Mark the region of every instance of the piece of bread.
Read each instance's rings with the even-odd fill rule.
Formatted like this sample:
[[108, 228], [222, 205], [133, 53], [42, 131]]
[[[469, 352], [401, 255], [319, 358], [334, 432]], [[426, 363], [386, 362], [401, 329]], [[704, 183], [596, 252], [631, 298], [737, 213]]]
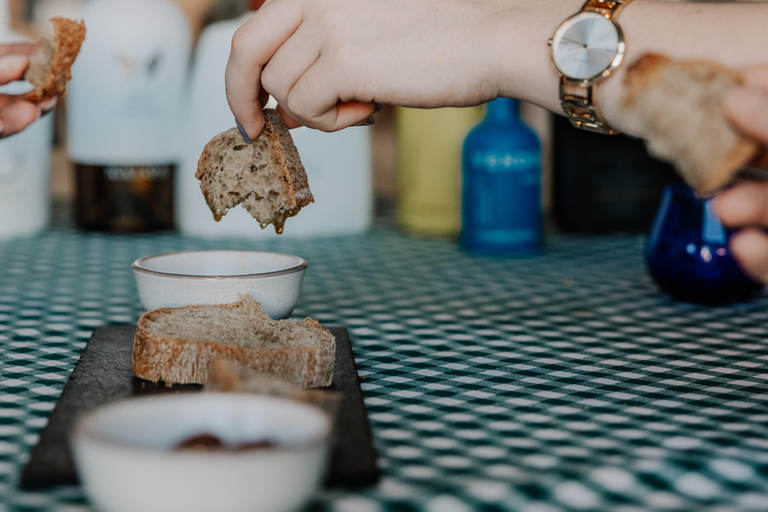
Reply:
[[260, 304], [247, 295], [242, 302], [223, 305], [202, 305], [177, 308], [162, 308], [144, 313], [139, 320], [134, 340], [132, 370], [137, 377], [155, 382], [163, 381], [167, 384], [205, 383], [212, 360], [219, 358], [232, 362], [235, 366], [266, 376], [282, 379], [304, 387], [321, 387], [331, 385], [335, 355], [335, 337], [314, 319], [308, 318], [301, 322], [290, 319], [277, 321], [270, 318], [260, 308]]
[[644, 138], [650, 153], [662, 159], [672, 162], [685, 180], [700, 194], [709, 194], [731, 181], [736, 173], [757, 154], [757, 144], [742, 136], [732, 127], [723, 114], [723, 100], [728, 91], [740, 84], [741, 80], [737, 72], [719, 64], [705, 61], [675, 61], [662, 55], [650, 54], [641, 58], [627, 69], [621, 113], [628, 132]]
[[58, 17], [51, 20], [54, 26], [55, 34], [54, 39], [42, 38], [41, 42], [42, 47], [30, 56], [30, 63], [23, 78], [37, 87], [25, 95], [25, 99], [34, 102], [62, 95], [65, 91], [67, 82], [71, 79], [71, 68], [79, 52], [85, 36], [85, 26], [83, 22], [77, 22], [64, 18]]
[[281, 233], [286, 218], [296, 215], [301, 208], [314, 201], [304, 169], [287, 127], [279, 113], [273, 109], [264, 109], [266, 124], [262, 133], [250, 144], [245, 142], [236, 127], [214, 137], [205, 147], [199, 160], [196, 176], [201, 182], [201, 188], [209, 206], [218, 221], [231, 208], [240, 204], [260, 223], [262, 229], [272, 223], [277, 233]]
[[275, 378], [266, 377], [260, 374], [238, 367], [230, 361], [217, 358], [211, 362], [208, 373], [208, 377], [204, 387], [204, 391], [217, 392], [235, 392], [277, 397], [296, 401], [320, 408], [331, 416], [335, 416], [340, 404], [340, 398], [337, 392], [327, 390], [315, 389], [306, 389], [287, 381]]

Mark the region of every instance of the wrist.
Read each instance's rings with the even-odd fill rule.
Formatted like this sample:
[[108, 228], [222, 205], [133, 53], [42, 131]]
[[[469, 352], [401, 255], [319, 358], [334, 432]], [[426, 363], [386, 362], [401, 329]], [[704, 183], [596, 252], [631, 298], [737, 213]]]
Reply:
[[489, 68], [492, 75], [488, 80], [495, 85], [498, 96], [518, 98], [557, 112], [561, 112], [558, 96], [559, 79], [551, 63], [547, 41], [561, 22], [578, 11], [585, 0], [544, 0], [535, 2], [525, 1], [503, 6], [493, 19], [491, 28], [488, 32], [492, 42], [491, 63]]

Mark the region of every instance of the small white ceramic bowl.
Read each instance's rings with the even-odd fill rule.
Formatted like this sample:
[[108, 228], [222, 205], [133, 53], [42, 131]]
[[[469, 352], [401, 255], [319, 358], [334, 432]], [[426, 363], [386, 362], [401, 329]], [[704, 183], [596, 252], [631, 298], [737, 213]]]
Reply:
[[226, 304], [240, 301], [242, 295], [249, 294], [262, 305], [262, 309], [272, 318], [279, 319], [288, 317], [298, 302], [307, 264], [301, 257], [269, 252], [215, 250], [211, 251], [187, 251], [164, 254], [137, 259], [132, 265], [141, 302], [146, 311], [164, 307], [178, 307], [201, 304]]
[[[85, 492], [96, 507], [105, 512], [163, 512], [174, 511], [197, 512], [287, 512], [296, 510], [308, 501], [318, 488], [325, 470], [331, 422], [326, 414], [314, 407], [279, 398], [233, 393], [191, 393], [130, 399], [101, 407], [87, 414], [77, 422], [72, 439], [76, 464]], [[238, 451], [214, 450], [174, 450], [180, 442], [203, 433], [213, 434], [224, 442], [236, 444], [265, 440], [271, 440], [276, 446]]]

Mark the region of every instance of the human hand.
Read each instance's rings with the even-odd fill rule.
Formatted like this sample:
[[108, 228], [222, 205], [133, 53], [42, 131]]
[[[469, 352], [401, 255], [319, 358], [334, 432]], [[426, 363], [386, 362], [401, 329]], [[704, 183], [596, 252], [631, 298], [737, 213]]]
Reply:
[[[21, 96], [6, 94], [0, 94], [0, 139], [18, 133], [38, 119], [41, 115], [51, 110], [56, 102], [56, 97], [36, 103], [24, 100]], [[29, 63], [29, 56], [38, 48], [38, 44], [9, 44], [0, 46], [0, 84], [6, 84], [18, 80], [22, 80]]]
[[[746, 273], [756, 280], [768, 284], [768, 205], [768, 182], [742, 182], [722, 193], [715, 201], [715, 212], [726, 227], [740, 229], [731, 238], [729, 245], [732, 253]], [[752, 165], [768, 169], [768, 66], [749, 69], [743, 74], [745, 86], [732, 92], [726, 99], [726, 115], [737, 129], [760, 144], [760, 150]]]
[[489, 27], [500, 8], [493, 2], [467, 2], [463, 0], [389, 0], [385, 2], [369, 2], [358, 0], [268, 0], [235, 34], [226, 72], [227, 99], [235, 117], [252, 139], [263, 129], [264, 121], [261, 111], [269, 93], [276, 99], [289, 126], [300, 124], [326, 131], [333, 131], [365, 122], [374, 111], [374, 102], [415, 107], [470, 106], [494, 99], [498, 94], [491, 72], [495, 69], [489, 62], [489, 47], [493, 47]]

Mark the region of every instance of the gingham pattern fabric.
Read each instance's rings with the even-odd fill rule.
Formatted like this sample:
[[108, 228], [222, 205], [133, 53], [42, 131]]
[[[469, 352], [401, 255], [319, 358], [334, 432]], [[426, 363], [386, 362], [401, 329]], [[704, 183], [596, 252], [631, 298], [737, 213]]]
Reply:
[[141, 311], [129, 264], [140, 256], [187, 249], [238, 248], [287, 252], [302, 256], [310, 263], [296, 317], [308, 316], [349, 327], [383, 473], [382, 483], [372, 488], [323, 492], [309, 507], [309, 511], [372, 512], [388, 510], [452, 512], [475, 510], [537, 512], [578, 511], [768, 511], [768, 298], [723, 308], [677, 304], [659, 294], [646, 275], [641, 258], [642, 239], [634, 236], [587, 237], [551, 236], [544, 255], [517, 259], [471, 257], [450, 242], [412, 238], [383, 227], [367, 235], [298, 241], [285, 238], [262, 241], [205, 241], [174, 235], [109, 236], [58, 228], [38, 238], [0, 243], [0, 510], [91, 510], [80, 488], [25, 492], [16, 487], [20, 471], [94, 327], [135, 322]]

